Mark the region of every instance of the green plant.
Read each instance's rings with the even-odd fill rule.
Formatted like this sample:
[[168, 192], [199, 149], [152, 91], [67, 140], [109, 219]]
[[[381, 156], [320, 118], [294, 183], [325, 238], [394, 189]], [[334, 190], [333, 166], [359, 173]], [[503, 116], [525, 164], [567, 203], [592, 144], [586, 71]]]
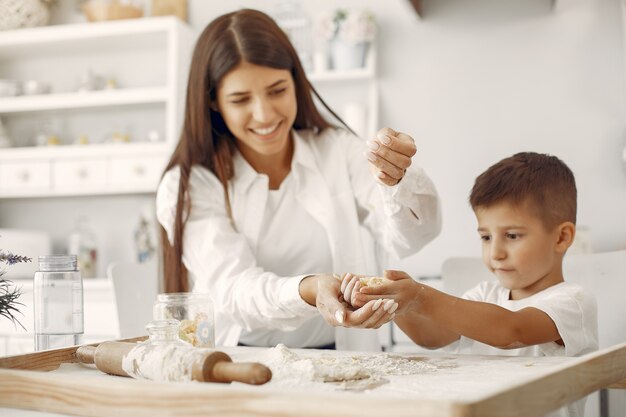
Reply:
[[[21, 294], [21, 290], [13, 285], [12, 281], [2, 278], [6, 271], [6, 270], [0, 268], [0, 315], [7, 318], [13, 322], [18, 324], [25, 330], [25, 328], [15, 315], [20, 312], [18, 306], [23, 306], [23, 304], [17, 301]], [[10, 252], [0, 250], [0, 263], [5, 263], [8, 265], [12, 265], [16, 263], [26, 262], [30, 262], [32, 259], [24, 256], [15, 255]]]

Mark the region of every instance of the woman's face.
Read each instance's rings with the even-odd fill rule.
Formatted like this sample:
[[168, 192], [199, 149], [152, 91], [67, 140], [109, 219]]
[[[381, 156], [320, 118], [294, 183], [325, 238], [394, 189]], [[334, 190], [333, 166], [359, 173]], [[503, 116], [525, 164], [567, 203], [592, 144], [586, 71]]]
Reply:
[[243, 62], [223, 77], [217, 88], [217, 107], [228, 128], [237, 140], [240, 151], [247, 159], [256, 157], [271, 156], [282, 156], [289, 150], [290, 131], [297, 115], [297, 106], [295, 86], [291, 73], [287, 70], [275, 69]]

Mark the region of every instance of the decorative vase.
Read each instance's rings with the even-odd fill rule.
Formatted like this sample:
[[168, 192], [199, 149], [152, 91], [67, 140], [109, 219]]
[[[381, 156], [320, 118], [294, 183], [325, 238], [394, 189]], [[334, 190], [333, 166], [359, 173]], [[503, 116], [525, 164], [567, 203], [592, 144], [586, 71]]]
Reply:
[[332, 68], [336, 70], [344, 70], [362, 68], [365, 66], [365, 61], [369, 43], [366, 42], [352, 43], [347, 42], [340, 39], [334, 39], [331, 43], [331, 54]]
[[9, 30], [27, 27], [43, 26], [48, 24], [50, 19], [50, 12], [46, 4], [38, 0], [0, 0], [0, 30]]

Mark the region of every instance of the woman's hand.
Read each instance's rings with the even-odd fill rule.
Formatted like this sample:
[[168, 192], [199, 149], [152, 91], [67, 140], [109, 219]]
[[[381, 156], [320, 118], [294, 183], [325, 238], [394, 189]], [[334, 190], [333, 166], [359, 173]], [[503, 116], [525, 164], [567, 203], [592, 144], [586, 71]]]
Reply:
[[363, 275], [356, 275], [349, 273], [347, 273], [342, 276], [341, 285], [340, 287], [342, 296], [346, 303], [355, 308], [361, 307], [363, 304], [357, 307], [356, 302], [355, 295], [358, 294], [361, 287], [360, 279]]
[[389, 186], [393, 186], [399, 183], [404, 176], [407, 168], [411, 165], [411, 159], [416, 153], [416, 147], [415, 142], [412, 137], [404, 133], [398, 132], [390, 128], [383, 128], [378, 131], [375, 139], [370, 140], [366, 143], [369, 149], [365, 154], [368, 160], [372, 174], [381, 182]]
[[[340, 326], [362, 328], [378, 328], [384, 324], [392, 320], [395, 316], [394, 312], [397, 307], [394, 302], [385, 302], [385, 300], [373, 300], [364, 304], [361, 308], [355, 309], [345, 302], [341, 294], [341, 283], [340, 278], [330, 275], [313, 275], [302, 280], [300, 286], [300, 292], [303, 299], [311, 304], [313, 294], [315, 294], [314, 300], [316, 306], [327, 323], [333, 326]], [[316, 284], [316, 288], [312, 287]]]

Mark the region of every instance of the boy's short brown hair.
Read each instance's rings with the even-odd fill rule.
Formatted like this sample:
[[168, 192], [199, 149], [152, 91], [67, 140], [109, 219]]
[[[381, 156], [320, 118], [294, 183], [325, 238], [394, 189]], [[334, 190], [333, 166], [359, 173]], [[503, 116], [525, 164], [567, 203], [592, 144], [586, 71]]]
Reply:
[[474, 210], [480, 207], [487, 207], [493, 204], [505, 201], [514, 204], [527, 204], [534, 210], [548, 230], [566, 221], [576, 224], [577, 198], [577, 191], [573, 173], [564, 162], [554, 156], [530, 152], [521, 152], [500, 161], [490, 167], [476, 178], [469, 199], [471, 205]]

